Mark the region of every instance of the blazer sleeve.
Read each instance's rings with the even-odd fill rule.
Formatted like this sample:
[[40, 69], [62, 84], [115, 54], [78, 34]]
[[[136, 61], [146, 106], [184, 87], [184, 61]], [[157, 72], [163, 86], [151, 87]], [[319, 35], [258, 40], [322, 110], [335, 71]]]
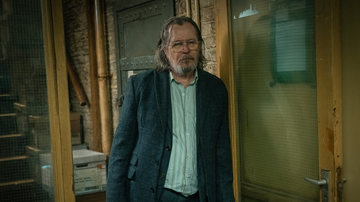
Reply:
[[134, 79], [132, 75], [128, 81], [125, 93], [124, 102], [122, 107], [118, 125], [115, 133], [113, 141], [109, 160], [108, 175], [106, 197], [106, 202], [117, 202], [119, 201], [124, 202], [128, 201], [126, 193], [126, 181], [129, 163], [138, 135], [137, 111], [136, 92], [135, 94]]
[[224, 86], [224, 95], [219, 96], [223, 98], [223, 115], [219, 133], [217, 143], [216, 157], [217, 161], [217, 180], [216, 178], [217, 184], [217, 201], [228, 202], [234, 202], [233, 181], [232, 162], [232, 158], [230, 140], [229, 130], [228, 113], [228, 96], [226, 88]]

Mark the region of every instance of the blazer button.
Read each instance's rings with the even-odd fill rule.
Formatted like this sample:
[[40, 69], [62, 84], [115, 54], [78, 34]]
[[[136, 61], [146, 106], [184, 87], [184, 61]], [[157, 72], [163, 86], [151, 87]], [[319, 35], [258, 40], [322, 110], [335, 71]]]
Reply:
[[155, 161], [156, 166], [159, 166], [160, 162], [159, 164], [159, 161]]
[[161, 178], [165, 178], [165, 173], [162, 173], [161, 176]]
[[154, 191], [154, 188], [151, 188], [151, 192], [154, 193], [155, 189]]
[[166, 146], [166, 151], [170, 151], [172, 149], [168, 146]]

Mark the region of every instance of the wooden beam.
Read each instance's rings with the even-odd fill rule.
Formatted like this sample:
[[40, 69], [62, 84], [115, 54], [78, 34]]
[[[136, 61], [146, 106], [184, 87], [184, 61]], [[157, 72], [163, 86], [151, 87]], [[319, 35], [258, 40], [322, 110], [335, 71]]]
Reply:
[[50, 0], [52, 1], [42, 0], [42, 7], [43, 31], [44, 40], [47, 87], [49, 110], [51, 143], [52, 163], [54, 182], [55, 200], [58, 202], [74, 202], [75, 200], [73, 175], [72, 152], [70, 132], [70, 120], [68, 88], [66, 64], [65, 44], [62, 7], [62, 0]]

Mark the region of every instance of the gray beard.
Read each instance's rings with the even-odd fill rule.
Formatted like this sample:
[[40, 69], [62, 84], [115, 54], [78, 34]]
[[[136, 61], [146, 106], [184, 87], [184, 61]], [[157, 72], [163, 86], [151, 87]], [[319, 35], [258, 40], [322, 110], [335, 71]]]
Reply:
[[196, 68], [197, 64], [194, 63], [192, 66], [185, 68], [184, 68], [179, 65], [176, 66], [172, 68], [173, 73], [177, 74], [175, 75], [182, 77], [180, 76], [185, 76], [189, 73], [194, 71]]

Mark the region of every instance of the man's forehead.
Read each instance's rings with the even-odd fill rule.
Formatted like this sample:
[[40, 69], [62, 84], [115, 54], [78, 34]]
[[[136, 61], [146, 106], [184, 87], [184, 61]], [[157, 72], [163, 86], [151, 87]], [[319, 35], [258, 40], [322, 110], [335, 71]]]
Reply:
[[[196, 38], [196, 30], [194, 26], [189, 22], [184, 22], [182, 25], [178, 24], [174, 24], [169, 26], [168, 31], [169, 36], [168, 40], [171, 41], [173, 38], [176, 32], [175, 33], [174, 26], [181, 26], [179, 27], [186, 26], [190, 26], [193, 31], [194, 31], [195, 36]], [[178, 31], [182, 30], [184, 29], [175, 29]]]

